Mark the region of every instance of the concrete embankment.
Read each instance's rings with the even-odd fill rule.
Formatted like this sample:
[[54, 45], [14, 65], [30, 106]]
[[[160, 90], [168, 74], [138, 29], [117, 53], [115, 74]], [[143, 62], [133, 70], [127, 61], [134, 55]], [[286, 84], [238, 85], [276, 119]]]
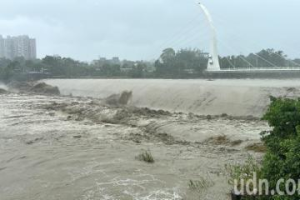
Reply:
[[201, 115], [217, 115], [226, 114], [234, 116], [248, 116], [261, 117], [270, 103], [269, 98], [270, 95], [274, 96], [295, 97], [300, 96], [300, 80], [216, 80], [212, 81], [204, 80], [138, 80], [116, 79], [63, 79], [44, 80], [45, 82], [54, 86], [58, 86], [62, 94], [67, 95], [71, 94], [75, 96], [88, 96], [100, 98], [104, 98], [113, 94], [120, 93], [125, 90], [133, 91], [133, 96], [131, 104], [140, 107], [148, 107], [154, 109], [160, 109], [178, 112], [190, 112]]

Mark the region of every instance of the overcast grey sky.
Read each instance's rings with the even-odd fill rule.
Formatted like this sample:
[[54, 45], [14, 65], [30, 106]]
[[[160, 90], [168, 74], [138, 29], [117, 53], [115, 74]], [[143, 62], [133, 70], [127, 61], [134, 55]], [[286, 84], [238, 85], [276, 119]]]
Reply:
[[[207, 50], [209, 35], [202, 12], [193, 0], [1, 0], [0, 13], [0, 35], [17, 35], [26, 34], [37, 39], [38, 51], [38, 57], [56, 54], [86, 61], [90, 61], [100, 56], [107, 57], [118, 56], [123, 59], [144, 60], [154, 59], [160, 54], [161, 50], [167, 47], [172, 47], [176, 49], [189, 47]], [[210, 11], [214, 20], [220, 42], [219, 47], [221, 55], [247, 53], [269, 47], [283, 50], [292, 57], [300, 57], [300, 28], [299, 24], [300, 14], [300, 0], [202, 0], [202, 2]]]

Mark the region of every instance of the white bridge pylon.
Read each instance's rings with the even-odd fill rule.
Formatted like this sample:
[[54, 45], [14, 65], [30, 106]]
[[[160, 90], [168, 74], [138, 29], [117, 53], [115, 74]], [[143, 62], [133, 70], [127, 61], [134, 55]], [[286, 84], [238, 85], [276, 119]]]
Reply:
[[198, 4], [202, 10], [208, 23], [210, 30], [211, 37], [210, 46], [210, 53], [208, 62], [207, 71], [219, 71], [221, 70], [219, 62], [219, 58], [217, 45], [217, 41], [216, 30], [213, 24], [213, 21], [210, 13], [208, 10], [202, 3], [198, 2]]

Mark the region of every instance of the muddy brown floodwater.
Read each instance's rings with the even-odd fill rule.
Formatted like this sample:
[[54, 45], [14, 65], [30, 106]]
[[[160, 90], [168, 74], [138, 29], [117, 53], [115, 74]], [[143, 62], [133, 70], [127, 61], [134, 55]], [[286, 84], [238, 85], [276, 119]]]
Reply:
[[[143, 200], [166, 199], [228, 199], [230, 187], [227, 183], [224, 166], [229, 163], [244, 162], [250, 153], [260, 159], [261, 154], [244, 150], [247, 145], [259, 142], [259, 132], [269, 129], [266, 123], [255, 119], [242, 119], [226, 117], [208, 117], [189, 114], [175, 113], [130, 107], [114, 107], [105, 105], [101, 100], [85, 97], [57, 97], [11, 94], [3, 94], [0, 99], [0, 188], [1, 200], [14, 200], [18, 199], [27, 200], [76, 200], [129, 199]], [[154, 158], [155, 162], [151, 164], [134, 159], [144, 150], [150, 151]], [[189, 180], [205, 180], [207, 187], [196, 190], [189, 188]], [[222, 136], [226, 136], [226, 142], [213, 140]]]

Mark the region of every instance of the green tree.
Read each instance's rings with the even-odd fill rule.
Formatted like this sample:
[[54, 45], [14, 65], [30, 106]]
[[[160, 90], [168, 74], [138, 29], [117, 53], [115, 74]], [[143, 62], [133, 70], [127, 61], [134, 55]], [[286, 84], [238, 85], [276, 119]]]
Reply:
[[162, 63], [166, 64], [172, 62], [176, 55], [176, 54], [175, 50], [171, 48], [168, 48], [164, 50], [163, 51], [160, 57], [160, 58], [162, 61]]
[[173, 78], [177, 78], [196, 77], [202, 74], [202, 73], [207, 67], [207, 61], [208, 63], [207, 54], [199, 50], [195, 49], [191, 50], [192, 49], [182, 49], [177, 52], [170, 48], [168, 48], [163, 51], [160, 57], [160, 59], [155, 62], [156, 74], [156, 75], [160, 77]]
[[133, 69], [129, 72], [129, 76], [132, 78], [142, 78], [144, 77], [144, 73], [146, 68], [146, 64], [141, 62], [140, 61], [137, 65], [133, 66]]
[[[263, 118], [268, 121], [270, 126], [274, 129], [268, 133], [263, 133], [263, 140], [268, 150], [264, 158], [262, 170], [263, 175], [266, 179], [270, 181], [270, 189], [276, 189], [276, 185], [278, 180], [282, 178], [286, 180], [291, 179], [295, 180], [297, 184], [300, 177], [300, 105], [300, 100], [285, 99], [279, 98], [272, 98], [272, 102], [267, 112]], [[283, 200], [298, 200], [300, 197], [298, 193], [292, 196], [275, 196], [266, 199]], [[280, 187], [282, 191], [285, 191], [285, 186], [283, 183]]]

